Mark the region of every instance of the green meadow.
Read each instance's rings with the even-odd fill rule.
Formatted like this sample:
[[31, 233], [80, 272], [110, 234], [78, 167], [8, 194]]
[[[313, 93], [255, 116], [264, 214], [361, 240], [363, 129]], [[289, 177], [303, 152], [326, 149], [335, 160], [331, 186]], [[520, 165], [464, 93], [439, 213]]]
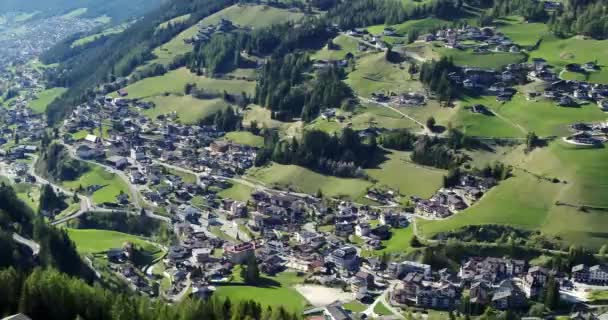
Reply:
[[31, 101], [29, 105], [32, 110], [36, 113], [44, 113], [48, 105], [54, 100], [68, 90], [66, 88], [56, 87], [58, 88], [53, 88], [42, 91], [37, 94], [37, 98]]
[[255, 135], [248, 131], [233, 131], [235, 132], [230, 132], [226, 134], [225, 138], [230, 141], [239, 144], [255, 147], [262, 147], [264, 144], [264, 138], [261, 136]]
[[249, 300], [253, 297], [264, 307], [267, 306], [277, 307], [281, 306], [290, 312], [302, 312], [308, 304], [307, 300], [294, 289], [294, 286], [303, 282], [303, 278], [298, 277], [295, 273], [289, 272], [284, 272], [272, 277], [270, 276], [262, 276], [260, 282], [257, 286], [249, 285], [245, 284], [240, 276], [240, 266], [236, 266], [233, 271], [231, 282], [226, 284], [219, 284], [215, 293], [218, 297], [229, 297], [232, 301]]
[[602, 40], [584, 39], [579, 36], [566, 39], [560, 39], [552, 35], [547, 35], [542, 38], [541, 44], [537, 50], [530, 52], [530, 58], [542, 58], [547, 59], [548, 63], [556, 67], [561, 68], [570, 63], [577, 63], [581, 64], [595, 61], [602, 67], [601, 70], [588, 73], [584, 78], [589, 82], [602, 83], [608, 83], [608, 69], [604, 66], [608, 66], [608, 40]]
[[[198, 88], [220, 93], [224, 91], [230, 93], [239, 94], [244, 91], [249, 94], [253, 93], [255, 86], [255, 82], [240, 80], [227, 80], [204, 77], [194, 74], [184, 67], [179, 69], [170, 71], [161, 76], [146, 78], [129, 85], [125, 88], [128, 92], [128, 98], [135, 99], [149, 98], [161, 95], [173, 94], [174, 95], [183, 95], [184, 91], [185, 85], [189, 83], [195, 83]], [[112, 96], [117, 96], [117, 93], [113, 93]]]
[[126, 194], [129, 192], [127, 184], [118, 175], [106, 171], [103, 167], [91, 164], [88, 164], [89, 170], [77, 179], [72, 181], [63, 181], [62, 183], [66, 188], [74, 190], [81, 186], [84, 188], [95, 185], [103, 187], [92, 194], [92, 201], [99, 204], [104, 203], [116, 203], [116, 198], [120, 193], [121, 191]]
[[203, 100], [197, 99], [191, 96], [177, 95], [161, 95], [143, 99], [146, 101], [153, 102], [155, 107], [142, 111], [141, 113], [153, 119], [160, 115], [164, 115], [175, 112], [183, 124], [195, 124], [200, 120], [212, 115], [221, 110], [227, 109], [229, 105], [221, 99], [215, 99]]

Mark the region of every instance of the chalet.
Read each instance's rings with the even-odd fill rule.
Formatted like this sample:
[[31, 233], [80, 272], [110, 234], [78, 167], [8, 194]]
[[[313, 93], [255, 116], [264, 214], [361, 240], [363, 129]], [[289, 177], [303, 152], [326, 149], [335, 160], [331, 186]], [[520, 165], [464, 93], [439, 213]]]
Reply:
[[128, 91], [126, 89], [122, 88], [123, 89], [119, 89], [117, 92], [119, 96], [123, 97], [128, 96]]
[[383, 35], [388, 36], [394, 36], [396, 34], [396, 30], [394, 28], [390, 27], [385, 27], [383, 31]]
[[85, 144], [81, 145], [76, 149], [76, 153], [79, 158], [87, 160], [90, 159], [98, 158], [102, 157], [105, 153], [100, 149], [91, 147]]
[[120, 170], [125, 168], [125, 167], [129, 165], [129, 164], [128, 160], [124, 157], [116, 156], [112, 156], [106, 159], [106, 161], [107, 163], [115, 168]]
[[587, 71], [595, 71], [599, 69], [598, 65], [594, 62], [588, 62], [584, 64], [583, 64], [582, 68]]
[[598, 100], [597, 104], [600, 109], [605, 112], [608, 112], [608, 100], [604, 99], [605, 100]]
[[568, 96], [564, 95], [565, 96], [560, 97], [558, 103], [559, 106], [563, 106], [567, 107], [574, 106], [575, 104], [573, 99]]
[[541, 267], [536, 266], [529, 269], [527, 274], [523, 279], [523, 291], [525, 295], [528, 299], [538, 296], [542, 290], [546, 283], [548, 279], [548, 270]]
[[523, 307], [526, 303], [524, 295], [521, 292], [511, 281], [507, 280], [501, 282], [498, 288], [494, 290], [493, 297], [492, 295], [491, 303], [493, 307], [499, 310], [516, 309]]

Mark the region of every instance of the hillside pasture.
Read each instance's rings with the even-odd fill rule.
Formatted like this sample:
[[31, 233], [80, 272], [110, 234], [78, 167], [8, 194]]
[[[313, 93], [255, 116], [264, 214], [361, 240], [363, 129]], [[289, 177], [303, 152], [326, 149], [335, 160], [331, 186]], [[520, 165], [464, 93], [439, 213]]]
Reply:
[[37, 94], [37, 98], [31, 101], [29, 105], [32, 110], [36, 113], [44, 113], [48, 105], [54, 100], [65, 92], [67, 91], [67, 88], [58, 87], [57, 88], [53, 88], [42, 91]]
[[196, 124], [198, 121], [214, 114], [221, 110], [227, 109], [229, 105], [221, 99], [215, 99], [203, 100], [197, 99], [191, 96], [169, 95], [168, 96], [160, 95], [150, 98], [143, 99], [146, 101], [154, 103], [155, 107], [142, 111], [143, 114], [153, 119], [160, 115], [164, 115], [175, 112], [182, 123], [187, 124]]
[[[224, 91], [234, 94], [239, 94], [244, 91], [248, 94], [252, 95], [255, 87], [255, 82], [242, 80], [230, 80], [210, 78], [196, 75], [186, 68], [180, 68], [168, 72], [161, 76], [146, 78], [131, 84], [125, 88], [128, 92], [128, 98], [133, 99], [151, 98], [156, 96], [169, 94], [178, 95], [183, 95], [186, 83], [194, 83], [199, 88], [212, 92], [222, 93]], [[118, 96], [115, 91], [112, 96]]]
[[535, 58], [543, 58], [547, 60], [549, 64], [560, 69], [570, 63], [577, 63], [582, 64], [595, 61], [600, 66], [600, 70], [588, 73], [586, 78], [588, 82], [599, 83], [608, 83], [608, 40], [601, 40], [585, 39], [579, 36], [566, 39], [561, 39], [551, 35], [547, 35], [542, 38], [542, 42], [537, 50], [530, 52], [530, 59]]
[[407, 71], [408, 64], [404, 62], [402, 63], [392, 63], [386, 60], [384, 53], [380, 52], [363, 56], [356, 62], [356, 68], [353, 72], [349, 73], [345, 82], [353, 88], [357, 95], [368, 97], [374, 92], [394, 92], [398, 93], [421, 90], [422, 86], [420, 82], [412, 80]]
[[63, 186], [69, 189], [74, 190], [81, 186], [84, 188], [91, 186], [98, 186], [102, 187], [92, 194], [92, 198], [93, 202], [98, 204], [105, 203], [116, 203], [116, 197], [122, 192], [128, 195], [128, 188], [125, 181], [122, 180], [118, 175], [106, 171], [103, 167], [91, 164], [88, 164], [89, 170], [85, 173], [75, 180], [62, 182]]

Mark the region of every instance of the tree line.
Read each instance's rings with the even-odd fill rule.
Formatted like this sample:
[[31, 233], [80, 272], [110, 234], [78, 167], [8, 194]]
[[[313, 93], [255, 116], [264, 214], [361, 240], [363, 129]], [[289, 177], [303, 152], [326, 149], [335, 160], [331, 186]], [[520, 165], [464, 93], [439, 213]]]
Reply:
[[316, 71], [313, 78], [304, 74], [309, 71], [312, 63], [306, 54], [289, 54], [283, 57], [274, 57], [267, 62], [261, 71], [255, 94], [255, 101], [260, 105], [271, 109], [273, 119], [288, 120], [295, 117], [300, 117], [306, 122], [314, 120], [323, 109], [341, 107], [343, 103], [347, 103], [353, 96], [352, 90], [342, 80], [344, 71], [334, 66], [329, 66]]
[[367, 167], [374, 163], [378, 150], [374, 137], [370, 143], [363, 143], [357, 133], [349, 128], [345, 128], [340, 135], [335, 134], [330, 135], [325, 132], [317, 130], [305, 131], [301, 139], [281, 140], [275, 131], [270, 131], [266, 134], [264, 147], [257, 153], [256, 166], [262, 166], [271, 161], [283, 164], [293, 164], [303, 166], [321, 173], [344, 177], [360, 177], [364, 175], [361, 168]]
[[52, 269], [36, 269], [29, 274], [17, 270], [13, 268], [0, 270], [0, 314], [7, 314], [24, 313], [33, 319], [66, 320], [74, 319], [99, 320], [115, 319], [120, 320], [143, 320], [164, 319], [187, 320], [198, 319], [221, 320], [295, 320], [300, 318], [295, 314], [290, 313], [281, 307], [277, 308], [264, 307], [252, 300], [233, 302], [228, 299], [221, 299], [213, 298], [206, 300], [188, 298], [181, 302], [173, 305], [166, 304], [165, 302], [127, 293], [116, 293], [97, 286], [91, 286], [79, 279], [70, 277]]

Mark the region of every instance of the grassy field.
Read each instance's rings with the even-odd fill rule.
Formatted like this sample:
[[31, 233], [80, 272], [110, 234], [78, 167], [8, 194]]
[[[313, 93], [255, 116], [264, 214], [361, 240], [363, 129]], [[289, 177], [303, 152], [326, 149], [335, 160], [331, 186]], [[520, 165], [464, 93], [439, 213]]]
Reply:
[[92, 42], [103, 36], [108, 36], [121, 33], [126, 30], [129, 24], [128, 23], [124, 23], [110, 28], [108, 28], [98, 33], [87, 36], [74, 41], [71, 45], [72, 48]]
[[48, 105], [56, 98], [63, 94], [68, 89], [64, 88], [58, 87], [57, 88], [53, 88], [45, 90], [37, 94], [37, 99], [32, 100], [29, 105], [32, 110], [36, 113], [44, 113]]
[[[435, 28], [445, 25], [449, 24], [448, 21], [436, 18], [424, 18], [426, 19], [410, 20], [403, 23], [394, 25], [390, 25], [390, 27], [394, 28], [397, 35], [401, 36], [405, 36], [409, 32], [416, 30], [420, 33]], [[375, 25], [367, 28], [368, 32], [372, 34], [377, 35], [382, 34], [383, 30], [388, 26], [385, 25]]]
[[263, 276], [258, 286], [253, 286], [244, 284], [240, 276], [240, 266], [236, 266], [233, 271], [233, 280], [230, 284], [224, 285], [218, 285], [215, 294], [219, 297], [228, 297], [233, 301], [244, 300], [248, 300], [254, 297], [258, 303], [262, 304], [263, 308], [267, 306], [277, 307], [282, 306], [289, 312], [302, 312], [308, 303], [293, 287], [293, 286], [302, 282], [302, 278], [297, 277], [295, 273], [283, 272], [274, 277], [267, 276]]
[[384, 53], [376, 53], [363, 56], [357, 61], [356, 70], [350, 73], [345, 81], [348, 84], [352, 87], [356, 94], [367, 97], [372, 93], [377, 91], [388, 92], [392, 91], [397, 93], [421, 90], [422, 87], [419, 81], [412, 81], [407, 71], [407, 63], [396, 64], [387, 61]]
[[401, 255], [406, 254], [412, 249], [410, 245], [410, 241], [414, 235], [412, 226], [407, 226], [409, 227], [398, 229], [391, 229], [392, 235], [390, 239], [382, 242], [384, 248], [380, 250], [372, 251], [372, 255], [379, 256], [385, 253], [388, 254], [396, 254]]
[[499, 24], [497, 30], [501, 32], [511, 39], [515, 43], [524, 47], [534, 46], [538, 40], [549, 32], [547, 25], [542, 23], [524, 23], [520, 17], [509, 17], [507, 18], [498, 20]]
[[[128, 92], [128, 98], [134, 99], [149, 98], [166, 94], [182, 95], [186, 84], [191, 83], [195, 83], [198, 88], [202, 88], [206, 90], [220, 93], [224, 91], [231, 93], [239, 94], [243, 91], [251, 95], [255, 87], [255, 82], [239, 80], [224, 80], [198, 76], [192, 73], [187, 68], [182, 68], [168, 72], [161, 76], [146, 78], [130, 85], [125, 88]], [[117, 96], [117, 93], [113, 93], [112, 96]]]
[[258, 28], [292, 20], [297, 20], [304, 15], [300, 12], [293, 11], [261, 5], [233, 5], [205, 18], [198, 23], [182, 32], [171, 40], [157, 48], [153, 52], [157, 58], [149, 62], [152, 63], [168, 64], [178, 55], [192, 51], [192, 45], [184, 43], [184, 39], [191, 38], [197, 34], [200, 26], [215, 24], [222, 18], [232, 21], [233, 23], [242, 27], [247, 27]]
[[219, 196], [226, 199], [231, 199], [239, 201], [248, 201], [251, 197], [251, 193], [255, 190], [251, 187], [237, 182], [232, 182], [232, 186], [219, 192], [218, 195]]
[[608, 83], [608, 47], [608, 40], [589, 40], [576, 37], [565, 39], [560, 39], [552, 35], [547, 35], [543, 37], [541, 44], [537, 50], [530, 52], [530, 58], [541, 57], [545, 59], [552, 65], [560, 68], [569, 63], [583, 63], [595, 61], [602, 67], [600, 71], [591, 72], [587, 77], [587, 81], [598, 83]]
[[473, 50], [466, 50], [450, 49], [443, 47], [434, 47], [433, 45], [432, 50], [443, 56], [451, 57], [455, 65], [462, 66], [498, 69], [511, 63], [517, 63], [522, 61], [526, 58], [522, 53], [498, 53], [476, 54], [471, 51]]
[[525, 135], [522, 129], [526, 131], [532, 131], [541, 136], [564, 135], [566, 126], [573, 123], [583, 121], [598, 121], [606, 119], [606, 115], [595, 105], [587, 105], [577, 108], [556, 106], [552, 101], [541, 98], [537, 101], [528, 101], [522, 93], [517, 93], [511, 101], [504, 103], [497, 102], [493, 97], [467, 98], [463, 99], [463, 105], [468, 106], [479, 103], [494, 110], [500, 116], [492, 116], [474, 115], [465, 110], [460, 110], [457, 119], [454, 124], [468, 130], [468, 134], [484, 136], [507, 136], [516, 137]]
[[381, 316], [390, 316], [394, 314], [381, 302], [378, 302], [374, 308], [373, 312]]
[[323, 175], [302, 167], [293, 165], [283, 165], [275, 163], [269, 166], [250, 170], [247, 176], [254, 179], [262, 182], [268, 186], [276, 186], [286, 188], [291, 188], [301, 192], [313, 194], [321, 190], [325, 196], [336, 197], [345, 197], [354, 200], [362, 198], [372, 183], [361, 179], [341, 178]]
[[73, 189], [77, 189], [80, 185], [84, 188], [94, 185], [102, 186], [103, 187], [92, 194], [92, 198], [95, 203], [103, 203], [107, 202], [112, 203], [116, 203], [116, 198], [120, 193], [121, 191], [128, 194], [128, 188], [125, 182], [120, 177], [113, 173], [107, 172], [103, 167], [89, 164], [90, 169], [76, 180], [72, 181], [63, 181], [62, 183], [66, 188]]
[[428, 198], [438, 190], [442, 185], [443, 177], [447, 173], [443, 170], [419, 166], [411, 162], [409, 153], [391, 150], [387, 156], [389, 159], [381, 164], [379, 168], [373, 169], [366, 169], [365, 171], [372, 179], [377, 180], [377, 186], [387, 186], [398, 191], [408, 197], [413, 195], [424, 198]]
[[254, 147], [262, 147], [264, 144], [264, 137], [255, 135], [248, 131], [236, 131], [234, 132], [230, 132], [226, 134], [225, 138], [228, 140], [238, 144], [246, 145]]
[[468, 135], [474, 136], [495, 137], [521, 137], [525, 136], [525, 131], [505, 118], [495, 115], [489, 115], [473, 113], [466, 107], [470, 107], [476, 104], [481, 104], [493, 109], [498, 108], [501, 104], [493, 97], [481, 97], [477, 98], [463, 98], [457, 108], [457, 112], [452, 120], [452, 124], [457, 128], [461, 130]]
[[125, 242], [131, 242], [142, 247], [147, 252], [151, 254], [162, 254], [161, 250], [149, 242], [140, 237], [124, 233], [108, 230], [86, 229], [74, 229], [68, 228], [67, 231], [70, 238], [76, 245], [78, 251], [83, 254], [98, 253], [104, 252], [114, 248], [121, 248]]
[[258, 123], [258, 127], [263, 127], [277, 129], [282, 137], [300, 137], [304, 126], [301, 121], [286, 122], [282, 122], [277, 120], [271, 119], [271, 114], [270, 110], [261, 107], [256, 105], [250, 105], [245, 112], [243, 120], [243, 125], [249, 126], [252, 121], [256, 121]]
[[24, 183], [12, 185], [19, 199], [29, 206], [34, 212], [37, 212], [39, 207], [40, 193], [40, 188], [34, 185]]
[[176, 23], [181, 23], [187, 21], [191, 16], [191, 14], [184, 14], [186, 15], [182, 15], [169, 20], [165, 22], [160, 24], [157, 28], [160, 29], [164, 29], [171, 23], [175, 24]]
[[[608, 235], [604, 227], [608, 222], [608, 216], [605, 211], [593, 210], [581, 211], [576, 208], [580, 205], [608, 207], [608, 200], [605, 196], [608, 191], [608, 149], [598, 149], [578, 150], [565, 147], [560, 142], [553, 142], [549, 146], [525, 155], [520, 147], [501, 159], [517, 168], [526, 168], [527, 172], [520, 169], [515, 170], [514, 175], [490, 191], [477, 204], [450, 218], [442, 221], [418, 221], [418, 231], [428, 236], [445, 231], [454, 230], [467, 225], [500, 224], [509, 225], [526, 229], [540, 230], [570, 242], [596, 249], [608, 241]], [[573, 206], [555, 205], [559, 201]], [[552, 178], [558, 178], [559, 182], [552, 182]]]
[[333, 39], [333, 43], [340, 48], [336, 50], [328, 50], [326, 46], [320, 50], [311, 55], [311, 59], [322, 60], [339, 60], [344, 59], [345, 55], [350, 52], [354, 55], [358, 55], [358, 41], [347, 36], [340, 35]]
[[212, 115], [221, 110], [225, 109], [229, 106], [224, 100], [220, 99], [200, 100], [191, 96], [175, 95], [161, 95], [150, 98], [143, 99], [146, 101], [153, 102], [156, 107], [142, 111], [143, 114], [153, 119], [160, 115], [165, 115], [175, 111], [181, 122], [185, 124], [195, 124], [200, 120]]
[[353, 302], [345, 303], [343, 306], [343, 308], [352, 312], [355, 313], [361, 312], [367, 309], [367, 306], [357, 301], [351, 301]]

